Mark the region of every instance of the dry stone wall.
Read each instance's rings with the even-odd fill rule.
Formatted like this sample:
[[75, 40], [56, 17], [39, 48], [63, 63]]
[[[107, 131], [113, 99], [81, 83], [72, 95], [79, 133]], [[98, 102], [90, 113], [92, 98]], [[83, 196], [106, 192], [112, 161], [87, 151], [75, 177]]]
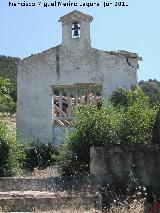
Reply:
[[122, 185], [122, 186], [128, 184], [132, 181], [137, 181], [141, 184], [148, 186], [151, 186], [156, 189], [160, 187], [160, 145], [153, 145], [149, 147], [143, 146], [132, 147], [128, 146], [121, 147], [123, 146], [114, 146], [109, 148], [99, 147], [92, 147], [90, 151], [90, 172], [92, 176], [98, 177], [103, 179], [110, 184], [114, 183]]

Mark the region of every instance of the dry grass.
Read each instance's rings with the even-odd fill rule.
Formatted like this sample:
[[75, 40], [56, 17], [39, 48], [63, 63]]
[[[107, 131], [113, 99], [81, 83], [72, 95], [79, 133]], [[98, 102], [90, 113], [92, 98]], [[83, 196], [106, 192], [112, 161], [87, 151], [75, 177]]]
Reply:
[[[141, 200], [139, 201], [135, 199], [136, 200], [134, 200], [130, 203], [125, 202], [119, 206], [117, 207], [115, 203], [110, 209], [105, 212], [110, 213], [144, 213], [144, 200]], [[74, 209], [66, 210], [52, 211], [52, 213], [102, 213], [102, 211], [94, 210], [96, 209], [91, 209], [87, 211], [83, 208], [82, 209], [76, 210]]]
[[[106, 210], [106, 213], [144, 213], [144, 200], [137, 201], [136, 199], [134, 200], [130, 203], [125, 202], [121, 205], [117, 207], [118, 206], [114, 205], [108, 210]], [[85, 210], [85, 208], [81, 208], [77, 210], [76, 207], [74, 210], [74, 208], [72, 209], [62, 210], [52, 211], [48, 211], [51, 213], [102, 213], [102, 211], [96, 210], [95, 209]], [[40, 213], [41, 212], [37, 211], [38, 212]]]
[[142, 200], [139, 201], [135, 199], [136, 200], [134, 200], [130, 203], [125, 202], [121, 205], [118, 207], [115, 205], [114, 204], [108, 212], [111, 213], [143, 213], [144, 211], [144, 201]]
[[34, 168], [34, 172], [33, 172], [29, 175], [36, 177], [44, 177], [53, 176], [51, 177], [55, 176], [53, 177], [60, 176], [60, 174], [58, 170], [58, 167], [56, 166], [51, 166], [49, 167], [45, 168], [47, 169], [41, 170], [40, 170], [36, 168]]
[[72, 209], [68, 210], [64, 210], [54, 211], [49, 212], [51, 213], [103, 213], [100, 211], [92, 209], [88, 211], [87, 211], [82, 208], [83, 209], [76, 210]]

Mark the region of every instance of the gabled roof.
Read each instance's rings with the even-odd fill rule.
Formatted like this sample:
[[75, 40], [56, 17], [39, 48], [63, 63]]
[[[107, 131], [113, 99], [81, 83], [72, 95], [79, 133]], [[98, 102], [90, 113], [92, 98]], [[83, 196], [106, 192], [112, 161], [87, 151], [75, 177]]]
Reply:
[[87, 22], [91, 22], [93, 19], [93, 17], [89, 15], [88, 15], [76, 10], [72, 11], [72, 12], [65, 15], [61, 17], [60, 18], [59, 22], [67, 22], [65, 23], [69, 22], [76, 21], [74, 20], [80, 21], [82, 20]]

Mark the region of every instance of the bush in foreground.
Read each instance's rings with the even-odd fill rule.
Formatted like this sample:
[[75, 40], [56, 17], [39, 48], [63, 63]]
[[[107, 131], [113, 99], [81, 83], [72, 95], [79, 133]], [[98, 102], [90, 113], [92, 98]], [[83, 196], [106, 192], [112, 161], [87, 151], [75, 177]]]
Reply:
[[58, 160], [61, 168], [61, 172], [66, 175], [84, 174], [89, 172], [90, 150], [90, 146], [110, 146], [116, 144], [121, 144], [134, 145], [139, 143], [143, 144], [147, 144], [151, 143], [152, 134], [152, 130], [157, 110], [156, 108], [152, 108], [148, 102], [148, 98], [144, 94], [141, 89], [137, 88], [137, 89], [130, 90], [127, 94], [127, 96], [121, 104], [114, 105], [112, 104], [104, 105], [98, 110], [92, 105], [88, 110], [84, 105], [81, 110], [76, 112], [75, 118], [73, 122], [73, 128], [67, 132], [64, 142], [61, 146], [59, 152]]
[[57, 150], [54, 146], [54, 140], [53, 142], [43, 143], [38, 142], [40, 141], [37, 141], [33, 142], [29, 142], [29, 143], [25, 150], [26, 156], [25, 160], [24, 161], [24, 168], [30, 171], [32, 171], [35, 169], [33, 168], [44, 169], [50, 166], [55, 164], [56, 155], [58, 155], [58, 151]]
[[21, 175], [22, 173], [23, 162], [25, 158], [24, 146], [20, 141], [16, 141], [16, 135], [14, 130], [9, 129], [4, 121], [0, 121], [0, 176], [6, 176]]
[[37, 142], [32, 142], [28, 140], [26, 140], [16, 139], [16, 134], [15, 130], [9, 128], [5, 122], [6, 121], [0, 121], [0, 176], [2, 177], [7, 176], [22, 175], [25, 170], [33, 171], [35, 167], [39, 169], [44, 169], [49, 166], [55, 164], [55, 157], [58, 153], [51, 142], [45, 144]]

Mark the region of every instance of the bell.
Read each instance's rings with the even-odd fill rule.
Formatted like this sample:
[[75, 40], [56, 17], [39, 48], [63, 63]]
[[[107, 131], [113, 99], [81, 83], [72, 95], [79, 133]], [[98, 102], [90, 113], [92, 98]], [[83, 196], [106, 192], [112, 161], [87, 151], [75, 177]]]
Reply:
[[74, 30], [74, 32], [73, 36], [77, 36], [75, 37], [79, 36], [78, 30], [76, 30], [78, 29]]

